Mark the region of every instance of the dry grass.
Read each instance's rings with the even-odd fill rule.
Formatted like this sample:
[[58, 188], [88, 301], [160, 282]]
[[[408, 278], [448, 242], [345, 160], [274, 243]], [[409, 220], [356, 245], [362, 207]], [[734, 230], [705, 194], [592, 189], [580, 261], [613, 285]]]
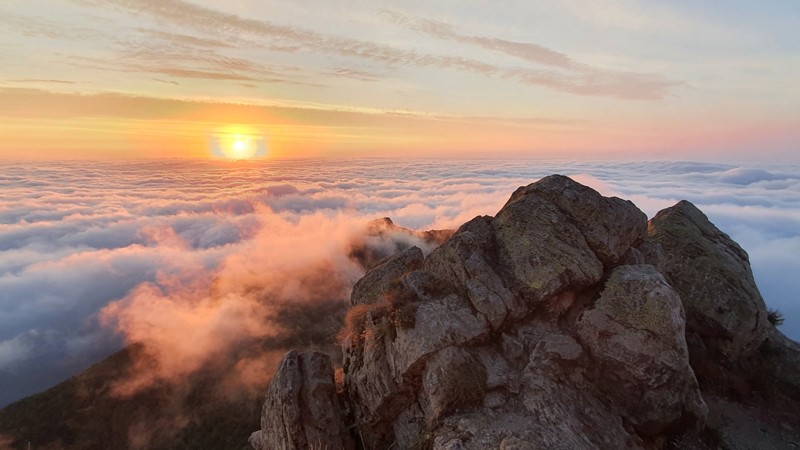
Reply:
[[359, 304], [351, 307], [347, 312], [345, 316], [343, 328], [338, 332], [336, 337], [339, 344], [343, 345], [349, 338], [351, 342], [357, 344], [363, 341], [364, 334], [366, 327], [367, 316], [371, 313], [373, 320], [376, 320], [388, 313], [388, 305], [384, 302], [373, 304]]
[[[387, 291], [378, 302], [367, 304], [359, 304], [350, 307], [345, 316], [343, 328], [337, 333], [336, 340], [341, 346], [349, 339], [351, 343], [360, 346], [364, 341], [379, 337], [374, 333], [386, 333], [398, 328], [412, 328], [415, 324], [417, 296], [398, 278], [387, 285]], [[375, 326], [368, 329], [366, 322], [369, 316]]]

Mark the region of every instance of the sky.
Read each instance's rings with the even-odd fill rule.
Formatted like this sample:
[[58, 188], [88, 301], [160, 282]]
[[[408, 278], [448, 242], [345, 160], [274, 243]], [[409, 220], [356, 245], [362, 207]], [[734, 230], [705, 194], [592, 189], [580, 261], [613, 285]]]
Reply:
[[[414, 229], [453, 229], [477, 215], [495, 215], [516, 188], [553, 173], [565, 174], [606, 194], [631, 200], [649, 216], [686, 198], [694, 203], [749, 253], [755, 278], [768, 307], [781, 311], [786, 320], [780, 329], [791, 338], [800, 340], [800, 278], [800, 164], [741, 165], [688, 162], [590, 162], [570, 161], [383, 159], [292, 159], [237, 161], [185, 159], [161, 160], [0, 163], [0, 405], [44, 389], [81, 370], [131, 342], [146, 342], [162, 363], [124, 386], [126, 392], [156, 379], [180, 380], [216, 356], [236, 354], [236, 348], [251, 340], [290, 342], [299, 312], [313, 325], [326, 324], [332, 307], [346, 305], [352, 286], [365, 272], [350, 256], [355, 247], [394, 249], [392, 240], [367, 234], [368, 222], [388, 215], [396, 224]], [[240, 380], [265, 381], [281, 357], [281, 352], [242, 358], [230, 372]], [[428, 253], [431, 245], [411, 240]]]
[[[561, 1], [400, 1], [150, 0], [3, 0], [0, 11], [0, 159], [89, 159], [163, 157], [212, 157], [222, 145], [252, 147], [252, 154], [280, 157], [311, 156], [353, 157], [382, 156], [586, 158], [590, 159], [674, 159], [796, 162], [800, 153], [800, 4], [796, 0], [746, 1], [565, 0]], [[235, 144], [240, 134], [250, 141]]]

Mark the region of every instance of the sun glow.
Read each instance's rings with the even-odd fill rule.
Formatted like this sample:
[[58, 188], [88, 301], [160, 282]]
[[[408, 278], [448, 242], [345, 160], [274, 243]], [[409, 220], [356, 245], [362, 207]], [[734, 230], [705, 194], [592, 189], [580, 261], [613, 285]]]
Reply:
[[232, 160], [244, 160], [262, 156], [266, 153], [264, 140], [261, 138], [252, 130], [241, 127], [226, 127], [215, 134], [212, 140], [212, 153], [216, 156]]

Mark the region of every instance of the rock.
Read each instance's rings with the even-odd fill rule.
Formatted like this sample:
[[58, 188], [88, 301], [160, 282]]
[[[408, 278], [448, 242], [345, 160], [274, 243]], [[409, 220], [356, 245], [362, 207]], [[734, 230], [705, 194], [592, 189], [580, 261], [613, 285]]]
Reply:
[[800, 409], [800, 345], [787, 338], [768, 321], [766, 307], [753, 278], [747, 253], [724, 233], [717, 229], [700, 210], [686, 200], [660, 212], [650, 221], [647, 242], [658, 245], [664, 250], [660, 266], [666, 278], [679, 294], [687, 316], [686, 335], [690, 353], [690, 360], [703, 389], [718, 395], [732, 395], [757, 403], [766, 402], [784, 405], [790, 411]]
[[689, 364], [688, 351], [685, 339], [685, 317], [679, 296], [652, 265], [629, 265], [616, 268], [611, 274], [600, 297], [593, 307], [583, 312], [577, 323], [578, 335], [599, 364], [599, 369], [613, 378], [609, 383], [599, 384], [600, 388], [626, 411], [626, 419], [644, 434], [656, 434], [679, 420], [686, 414], [691, 414], [697, 420], [702, 420], [707, 413], [695, 376]]
[[368, 223], [363, 233], [351, 243], [349, 257], [365, 269], [369, 269], [388, 257], [412, 247], [419, 247], [426, 254], [446, 240], [454, 232], [450, 230], [431, 230], [423, 232], [414, 231], [397, 225], [388, 217], [374, 220]]
[[768, 327], [766, 307], [753, 278], [747, 253], [724, 233], [715, 227], [701, 211], [688, 201], [682, 201], [674, 206], [661, 211], [648, 223], [648, 240], [660, 244], [665, 256], [662, 266], [665, 276], [681, 297], [687, 316], [687, 332], [698, 334], [712, 353], [718, 352], [729, 361], [739, 360], [753, 354], [766, 338]]
[[[384, 312], [366, 321], [364, 330], [357, 334], [364, 335], [363, 345], [350, 345], [345, 350], [345, 382], [352, 399], [356, 399], [352, 405], [356, 421], [368, 441], [377, 442], [386, 438], [387, 424], [394, 424], [390, 419], [395, 417], [415, 400], [416, 379], [424, 368], [428, 360], [440, 350], [467, 343], [488, 333], [489, 327], [483, 318], [475, 315], [467, 301], [452, 293], [442, 298], [420, 303], [414, 310], [413, 326], [407, 328], [390, 319], [391, 311]], [[385, 419], [385, 423], [373, 423], [376, 416]]]
[[[632, 435], [626, 431], [622, 419], [613, 406], [606, 406], [598, 395], [598, 392], [587, 379], [589, 375], [583, 367], [586, 362], [581, 362], [578, 358], [565, 360], [562, 355], [548, 350], [548, 344], [536, 348], [531, 354], [527, 365], [523, 373], [523, 388], [522, 397], [526, 415], [534, 419], [527, 434], [520, 436], [534, 448], [560, 449], [641, 448], [641, 440], [638, 436]], [[556, 348], [562, 347], [563, 341], [552, 346]], [[569, 358], [576, 355], [572, 352], [568, 351]], [[576, 373], [570, 376], [570, 371]]]
[[[370, 304], [361, 328], [353, 331], [345, 352], [345, 379], [354, 417], [368, 448], [394, 441], [403, 449], [424, 438], [435, 448], [480, 448], [505, 439], [549, 447], [571, 448], [616, 447], [642, 441], [624, 428], [623, 419], [654, 435], [682, 420], [692, 423], [703, 420], [703, 404], [687, 356], [682, 308], [676, 295], [653, 266], [625, 266], [606, 288], [607, 292], [577, 326], [578, 334], [571, 336], [559, 329], [558, 320], [585, 296], [580, 292], [601, 290], [606, 266], [647, 259], [636, 247], [646, 235], [646, 218], [631, 203], [607, 198], [564, 177], [555, 176], [518, 190], [495, 218], [478, 217], [461, 226], [452, 237], [422, 261], [421, 251], [407, 250], [374, 267], [355, 287], [351, 301], [355, 312]], [[616, 347], [600, 345], [596, 334], [605, 332], [613, 325], [619, 339], [636, 339], [626, 359], [614, 362]], [[599, 358], [605, 355], [615, 383], [604, 382], [577, 338], [594, 338], [589, 345]], [[648, 397], [644, 406], [620, 397], [609, 407], [603, 406], [609, 392], [616, 390], [621, 379], [629, 389]], [[643, 286], [631, 295], [650, 294], [653, 300], [618, 298], [629, 277]], [[550, 304], [544, 316], [530, 315], [543, 303]], [[492, 421], [470, 419], [488, 414], [497, 419]], [[596, 222], [592, 225], [581, 221], [582, 214]], [[669, 352], [654, 358], [648, 351]], [[601, 433], [586, 433], [587, 429], [605, 430]], [[620, 313], [619, 323], [608, 317]], [[380, 305], [377, 298], [392, 298]]]
[[482, 405], [487, 383], [487, 376], [485, 367], [468, 352], [458, 347], [448, 347], [438, 352], [426, 362], [426, 366], [422, 373], [422, 388], [425, 394], [420, 396], [424, 400], [423, 409], [427, 420], [433, 422], [448, 413], [461, 409], [469, 409], [477, 405]]
[[767, 338], [760, 348], [757, 360], [758, 369], [755, 373], [758, 383], [765, 384], [767, 388], [777, 389], [783, 395], [800, 402], [800, 344], [789, 339], [773, 327], [767, 334]]
[[379, 263], [355, 284], [351, 296], [351, 305], [364, 304], [372, 304], [383, 300], [393, 283], [398, 281], [400, 277], [422, 266], [423, 260], [423, 252], [417, 247], [411, 247], [397, 254], [390, 256]]
[[636, 249], [642, 256], [645, 264], [649, 264], [657, 268], [663, 275], [664, 269], [663, 265], [666, 258], [663, 249], [660, 244], [651, 240], [646, 240], [637, 245]]
[[492, 221], [497, 243], [497, 250], [502, 266], [511, 274], [509, 281], [514, 289], [525, 297], [528, 308], [537, 307], [544, 301], [568, 286], [584, 288], [596, 283], [602, 278], [603, 265], [592, 250], [580, 230], [563, 211], [551, 202], [536, 195], [536, 190], [519, 189]]
[[249, 441], [254, 449], [261, 450], [325, 448], [333, 450], [354, 448], [354, 444], [349, 434], [337, 396], [332, 367], [328, 355], [316, 352], [300, 353], [293, 351], [286, 354], [271, 382], [265, 398], [261, 421], [261, 430], [252, 434]]
[[526, 198], [535, 197], [556, 206], [572, 224], [580, 230], [589, 246], [605, 266], [615, 265], [632, 245], [645, 238], [647, 230], [647, 216], [631, 202], [614, 197], [604, 197], [592, 188], [580, 184], [563, 175], [550, 175], [526, 187], [517, 190], [503, 209], [507, 208], [510, 204]]
[[251, 434], [248, 440], [249, 445], [254, 449], [258, 450], [263, 448], [262, 441], [262, 432], [263, 431], [259, 430], [252, 433]]
[[499, 329], [506, 317], [517, 318], [524, 316], [528, 312], [524, 301], [510, 290], [497, 270], [500, 266], [497, 260], [494, 230], [491, 225], [492, 220], [488, 217], [477, 217], [459, 228], [451, 238], [441, 246], [433, 251], [424, 264], [426, 270], [437, 275], [442, 282], [452, 286], [459, 286], [477, 311], [484, 315], [494, 329]]
[[552, 175], [517, 190], [493, 220], [500, 258], [511, 270], [517, 284], [530, 303], [537, 303], [557, 293], [567, 286], [579, 290], [597, 283], [603, 275], [604, 267], [616, 264], [631, 248], [646, 236], [646, 216], [630, 202], [615, 198], [605, 198], [591, 188], [581, 185], [564, 176]]

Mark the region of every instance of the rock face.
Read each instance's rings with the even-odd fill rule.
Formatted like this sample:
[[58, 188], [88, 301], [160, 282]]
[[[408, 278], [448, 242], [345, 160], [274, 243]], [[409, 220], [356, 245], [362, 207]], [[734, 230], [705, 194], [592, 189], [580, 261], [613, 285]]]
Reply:
[[[512, 449], [651, 449], [680, 444], [679, 448], [709, 448], [723, 441], [708, 442], [709, 410], [692, 364], [693, 342], [708, 352], [719, 352], [727, 363], [749, 360], [749, 379], [765, 372], [778, 381], [794, 406], [800, 357], [797, 349], [766, 321], [765, 306], [754, 284], [745, 253], [686, 201], [662, 212], [651, 221], [629, 201], [606, 197], [565, 177], [554, 175], [517, 190], [496, 217], [475, 217], [426, 257], [414, 246], [377, 263], [354, 287], [345, 328], [341, 333], [344, 406], [339, 410], [328, 365], [312, 354], [289, 353], [267, 392], [261, 429], [251, 440], [256, 448], [300, 448], [324, 437], [327, 448], [350, 448], [343, 417], [357, 430], [359, 448]], [[716, 373], [729, 373], [730, 364]], [[313, 413], [305, 407], [314, 400]], [[318, 382], [303, 383], [310, 376]]]
[[325, 354], [316, 352], [300, 353], [293, 351], [285, 355], [270, 385], [263, 408], [261, 423], [261, 430], [252, 434], [249, 441], [253, 448], [261, 450], [288, 450], [316, 448], [335, 450], [354, 449], [354, 444], [346, 427], [336, 391], [333, 371], [329, 357]]

